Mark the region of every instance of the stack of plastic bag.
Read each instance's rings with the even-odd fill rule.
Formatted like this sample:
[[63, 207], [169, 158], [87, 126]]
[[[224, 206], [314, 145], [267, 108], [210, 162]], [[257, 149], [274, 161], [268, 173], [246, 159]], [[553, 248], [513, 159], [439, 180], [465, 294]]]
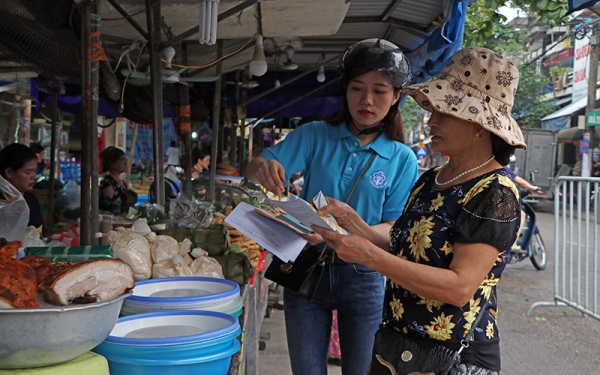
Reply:
[[193, 253], [199, 256], [194, 261], [190, 255], [191, 242], [188, 238], [179, 243], [173, 237], [165, 235], [157, 235], [151, 231], [145, 219], [138, 219], [133, 224], [130, 230], [119, 228], [108, 233], [108, 238], [115, 252], [115, 256], [123, 260], [133, 268], [135, 281], [153, 278], [196, 276], [224, 278], [221, 266], [216, 259], [205, 256], [205, 251]]
[[9, 241], [17, 240], [22, 241], [24, 238], [25, 231], [28, 225], [30, 212], [27, 203], [19, 191], [15, 187], [2, 177], [0, 175], [0, 193], [6, 198], [0, 201], [0, 236]]

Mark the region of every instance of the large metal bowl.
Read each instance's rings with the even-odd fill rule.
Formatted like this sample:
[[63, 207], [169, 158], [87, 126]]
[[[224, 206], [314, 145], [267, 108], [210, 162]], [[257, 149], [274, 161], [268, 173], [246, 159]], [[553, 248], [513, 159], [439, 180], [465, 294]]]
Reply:
[[133, 292], [129, 292], [113, 300], [109, 301], [86, 304], [77, 304], [61, 307], [41, 302], [42, 307], [35, 309], [0, 309], [0, 368], [5, 369], [29, 368], [54, 365], [69, 361], [92, 349], [104, 341], [116, 324], [123, 301], [127, 297]]

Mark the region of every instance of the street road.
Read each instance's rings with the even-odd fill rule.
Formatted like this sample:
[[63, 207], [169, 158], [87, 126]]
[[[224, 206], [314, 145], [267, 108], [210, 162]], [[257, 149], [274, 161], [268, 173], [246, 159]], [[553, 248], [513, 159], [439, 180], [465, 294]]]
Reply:
[[[525, 315], [534, 302], [553, 302], [554, 232], [554, 221], [552, 201], [536, 206], [538, 224], [547, 248], [549, 260], [545, 271], [537, 271], [528, 259], [518, 263], [508, 265], [499, 286], [499, 325], [501, 341], [502, 375], [600, 375], [600, 321], [583, 315], [573, 308], [561, 306], [537, 307], [530, 316]], [[261, 352], [259, 363], [259, 374], [264, 375], [291, 375], [285, 335], [283, 312], [274, 310], [271, 317], [264, 320], [262, 330], [271, 332], [271, 339], [267, 341], [266, 350]], [[329, 375], [341, 375], [340, 367], [329, 366]]]
[[573, 308], [561, 306], [537, 307], [530, 316], [526, 315], [531, 305], [536, 302], [543, 301], [552, 302], [554, 294], [554, 218], [551, 205], [545, 204], [540, 207], [536, 207], [538, 224], [548, 251], [548, 265], [545, 271], [537, 271], [528, 260], [507, 266], [499, 286], [499, 326], [501, 341], [502, 375], [540, 374], [583, 375], [600, 374], [600, 321], [583, 315]]

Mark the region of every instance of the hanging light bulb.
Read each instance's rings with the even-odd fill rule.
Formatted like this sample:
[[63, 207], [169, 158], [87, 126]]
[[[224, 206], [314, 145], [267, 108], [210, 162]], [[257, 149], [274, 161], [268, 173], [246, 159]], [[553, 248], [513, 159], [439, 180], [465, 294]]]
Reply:
[[171, 69], [172, 67], [171, 63], [176, 53], [175, 49], [170, 45], [161, 51], [162, 59], [166, 61], [164, 69], [162, 69], [162, 78], [163, 82], [168, 83], [175, 83], [179, 82], [179, 77], [176, 73], [176, 71]]
[[216, 37], [218, 18], [218, 4], [220, 0], [201, 0], [200, 4], [199, 23], [199, 40], [200, 44], [205, 44], [212, 45], [216, 43]]
[[317, 81], [321, 83], [325, 81], [326, 78], [324, 70], [324, 66], [321, 66], [319, 69], [317, 77]]
[[168, 47], [167, 47], [161, 51], [162, 58], [167, 61], [165, 64], [165, 68], [167, 69], [171, 69], [172, 67], [171, 63], [176, 53], [174, 47], [170, 46]]
[[277, 88], [281, 87], [281, 84], [279, 79], [276, 79], [275, 82], [275, 87]]
[[284, 52], [286, 55], [289, 63], [290, 61], [291, 63], [292, 58], [295, 53], [295, 48], [291, 45], [289, 45], [285, 47]]
[[292, 62], [292, 58], [295, 52], [295, 48], [291, 45], [289, 45], [285, 47], [284, 52], [287, 57], [287, 61], [282, 64], [280, 64], [280, 67], [286, 70], [294, 70], [298, 68], [298, 65]]
[[251, 61], [249, 65], [249, 69], [250, 73], [254, 76], [260, 76], [264, 75], [267, 71], [268, 66], [267, 65], [265, 54], [264, 55], [263, 39], [262, 35], [258, 34], [256, 38], [256, 43], [253, 56]]

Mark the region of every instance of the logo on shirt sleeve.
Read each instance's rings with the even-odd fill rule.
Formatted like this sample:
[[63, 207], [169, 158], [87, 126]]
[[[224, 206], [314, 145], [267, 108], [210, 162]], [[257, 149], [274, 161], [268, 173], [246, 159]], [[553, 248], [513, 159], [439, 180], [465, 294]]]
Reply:
[[384, 188], [387, 184], [387, 177], [383, 171], [379, 170], [372, 173], [369, 177], [369, 179], [371, 183], [375, 188], [380, 189]]

